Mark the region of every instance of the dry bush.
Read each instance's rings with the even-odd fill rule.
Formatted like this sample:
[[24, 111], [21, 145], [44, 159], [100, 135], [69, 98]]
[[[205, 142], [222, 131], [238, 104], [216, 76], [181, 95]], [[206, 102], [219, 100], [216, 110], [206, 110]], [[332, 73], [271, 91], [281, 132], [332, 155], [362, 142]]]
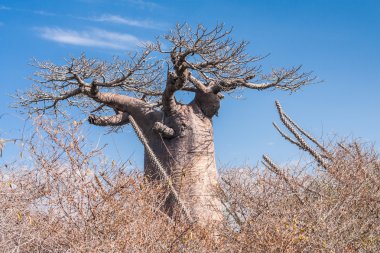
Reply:
[[223, 175], [223, 185], [225, 196], [225, 201], [231, 223], [236, 224], [235, 233], [224, 229], [225, 238], [229, 238], [236, 251], [265, 252], [380, 252], [380, 185], [380, 165], [379, 158], [372, 147], [363, 147], [355, 142], [347, 145], [341, 143], [333, 148], [332, 161], [328, 171], [320, 168], [315, 163], [304, 166], [292, 166], [283, 168], [243, 169], [230, 170]]
[[169, 251], [171, 247], [175, 247], [176, 236], [187, 231], [189, 225], [172, 222], [159, 208], [163, 205], [162, 186], [146, 182], [140, 172], [132, 171], [126, 172], [125, 165], [117, 164], [113, 161], [109, 164], [104, 163], [100, 150], [88, 150], [85, 144], [83, 136], [80, 136], [78, 122], [68, 130], [60, 125], [48, 125], [52, 122], [41, 121], [37, 123], [37, 132], [30, 144], [30, 153], [33, 162], [32, 169], [18, 170], [9, 170], [1, 172], [0, 213], [0, 248], [2, 252], [156, 252]]
[[302, 165], [277, 166], [269, 158], [264, 167], [227, 169], [221, 173], [221, 187], [216, 190], [225, 206], [225, 221], [202, 228], [190, 224], [180, 214], [174, 219], [169, 219], [162, 210], [165, 197], [163, 193], [166, 186], [145, 181], [140, 171], [128, 169], [125, 164], [105, 161], [100, 149], [91, 149], [80, 134], [80, 124], [75, 122], [68, 127], [39, 119], [36, 133], [28, 145], [30, 158], [29, 166], [24, 168], [2, 168], [0, 175], [0, 252], [7, 252], [376, 252], [380, 251], [380, 204], [380, 164], [378, 155], [373, 148], [356, 142], [332, 144], [325, 154], [326, 159], [325, 168], [317, 162]]

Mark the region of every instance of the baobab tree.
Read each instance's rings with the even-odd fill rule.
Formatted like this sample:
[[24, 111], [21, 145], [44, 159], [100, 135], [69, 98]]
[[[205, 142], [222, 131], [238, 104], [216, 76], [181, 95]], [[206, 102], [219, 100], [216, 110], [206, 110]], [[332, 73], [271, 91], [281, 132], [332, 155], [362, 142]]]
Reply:
[[[175, 206], [180, 203], [183, 209], [188, 209], [188, 214], [192, 219], [202, 223], [220, 219], [221, 209], [219, 201], [213, 194], [213, 189], [218, 185], [214, 148], [212, 119], [218, 112], [223, 94], [242, 88], [258, 90], [273, 89], [286, 90], [292, 92], [313, 81], [311, 73], [300, 72], [300, 67], [274, 69], [269, 73], [263, 73], [258, 62], [263, 58], [258, 56], [250, 56], [247, 52], [247, 41], [237, 42], [230, 37], [231, 31], [220, 24], [210, 30], [198, 25], [195, 29], [186, 24], [178, 25], [166, 35], [158, 38], [156, 42], [147, 44], [139, 52], [132, 54], [125, 61], [115, 57], [112, 63], [88, 58], [83, 55], [77, 58], [73, 57], [67, 60], [65, 65], [56, 65], [50, 62], [34, 62], [39, 71], [35, 74], [33, 87], [28, 91], [18, 94], [20, 104], [28, 109], [29, 113], [65, 113], [68, 106], [78, 107], [87, 115], [89, 123], [98, 126], [118, 127], [132, 123], [145, 147], [144, 164], [144, 175], [151, 180], [167, 180], [172, 190], [166, 202], [166, 211], [171, 215]], [[181, 103], [175, 98], [179, 91], [194, 93], [191, 103]]]

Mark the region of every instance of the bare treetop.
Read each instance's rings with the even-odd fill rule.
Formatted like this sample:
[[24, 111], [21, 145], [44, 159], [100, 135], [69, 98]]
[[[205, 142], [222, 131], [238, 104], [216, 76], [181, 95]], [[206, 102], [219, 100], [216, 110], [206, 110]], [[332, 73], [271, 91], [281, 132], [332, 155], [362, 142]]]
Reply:
[[66, 60], [66, 64], [61, 66], [56, 65], [50, 62], [40, 62], [36, 60], [32, 64], [38, 68], [33, 80], [34, 84], [28, 92], [17, 94], [21, 106], [28, 108], [28, 113], [45, 112], [50, 109], [55, 112], [60, 112], [59, 105], [65, 100], [69, 106], [76, 106], [89, 111], [108, 108], [120, 111], [114, 103], [110, 103], [105, 96], [116, 94], [127, 96], [142, 105], [149, 107], [158, 107], [168, 113], [174, 110], [176, 105], [175, 92], [181, 90], [185, 91], [217, 94], [221, 96], [220, 92], [230, 92], [239, 87], [260, 90], [269, 88], [295, 91], [304, 85], [313, 81], [314, 77], [309, 73], [300, 73], [300, 66], [284, 69], [273, 70], [269, 73], [263, 73], [258, 63], [263, 57], [249, 55], [246, 51], [247, 41], [236, 42], [230, 37], [232, 29], [227, 29], [221, 24], [210, 30], [199, 25], [194, 29], [187, 24], [177, 25], [170, 33], [157, 39], [156, 43], [146, 44], [142, 51], [129, 55], [125, 60], [115, 57], [112, 63], [88, 58], [83, 53], [79, 58], [71, 57]]
[[77, 58], [72, 57], [66, 60], [66, 65], [58, 66], [50, 62], [41, 62], [34, 60], [32, 64], [38, 69], [33, 78], [34, 83], [32, 89], [24, 94], [18, 94], [21, 101], [21, 105], [30, 109], [30, 112], [44, 112], [48, 109], [58, 110], [58, 106], [61, 101], [67, 100], [70, 105], [81, 107], [89, 105], [95, 106], [92, 99], [86, 99], [86, 94], [89, 94], [96, 89], [112, 90], [118, 93], [124, 93], [136, 97], [153, 97], [161, 95], [162, 77], [159, 64], [159, 61], [154, 61], [149, 55], [152, 51], [147, 48], [144, 52], [129, 54], [129, 59], [125, 60], [115, 57], [111, 63], [95, 59], [89, 59], [83, 54]]

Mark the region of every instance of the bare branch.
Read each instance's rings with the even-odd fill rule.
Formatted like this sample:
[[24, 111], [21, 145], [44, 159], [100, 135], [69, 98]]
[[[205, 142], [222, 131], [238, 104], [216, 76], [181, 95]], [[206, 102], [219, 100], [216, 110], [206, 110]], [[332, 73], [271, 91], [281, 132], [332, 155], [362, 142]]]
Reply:
[[[279, 102], [280, 101], [276, 101], [275, 104], [282, 122], [289, 131], [293, 134], [297, 141], [292, 140], [284, 134], [281, 135], [286, 139], [289, 139], [292, 143], [296, 144], [298, 147], [312, 155], [321, 166], [327, 170], [329, 169], [328, 165], [322, 156], [325, 155], [320, 153], [309, 145], [307, 143], [301, 136], [289, 121], [285, 115]], [[278, 127], [278, 129], [281, 134], [282, 132]]]
[[304, 202], [300, 196], [299, 195], [296, 189], [291, 181], [288, 177], [278, 166], [278, 165], [273, 162], [267, 155], [263, 155], [263, 162], [262, 160], [263, 165], [274, 173], [284, 181], [288, 186], [291, 191], [296, 197], [298, 201], [302, 204], [304, 204]]
[[302, 134], [315, 144], [326, 154], [330, 157], [331, 157], [331, 153], [319, 142], [313, 137], [309, 134], [297, 124], [284, 112], [283, 113], [284, 117]]
[[99, 60], [86, 58], [84, 54], [77, 58], [72, 57], [66, 61], [66, 65], [58, 66], [50, 62], [39, 62], [35, 60], [32, 64], [39, 69], [35, 74], [33, 88], [25, 93], [16, 94], [22, 107], [28, 108], [30, 113], [39, 112], [44, 112], [49, 109], [58, 110], [59, 102], [67, 100], [69, 105], [81, 107], [85, 104], [91, 105], [88, 102], [80, 103], [81, 100], [86, 100], [85, 92], [91, 87], [94, 93], [100, 89], [109, 89], [118, 90], [119, 93], [129, 93], [134, 96], [140, 96], [144, 95], [146, 99], [154, 101], [154, 97], [161, 96], [161, 79], [160, 66], [159, 61], [152, 61], [150, 55], [151, 51], [148, 47], [143, 53], [137, 53], [130, 56], [129, 60], [122, 61], [117, 58], [110, 64]]
[[[292, 92], [296, 91], [303, 86], [312, 83], [315, 79], [311, 72], [309, 73], [299, 73], [301, 66], [287, 70], [283, 69], [279, 70], [275, 70], [269, 75], [262, 75], [258, 77], [254, 76], [247, 76], [246, 78], [232, 79], [226, 79], [221, 81], [216, 85], [220, 85], [221, 90], [228, 91], [233, 90], [239, 87], [243, 87], [258, 90], [262, 90], [271, 88], [283, 90], [288, 90]], [[261, 83], [254, 83], [247, 81], [254, 78], [260, 81], [268, 81]]]
[[167, 126], [160, 122], [155, 122], [155, 124], [153, 126], [152, 130], [157, 133], [161, 134], [164, 138], [173, 138], [175, 135], [175, 131], [171, 128]]
[[214, 29], [208, 30], [199, 24], [196, 29], [192, 29], [187, 23], [181, 25], [177, 25], [170, 33], [164, 36], [165, 40], [170, 42], [171, 47], [165, 51], [162, 47], [162, 43], [158, 40], [154, 47], [157, 52], [164, 54], [168, 54], [176, 75], [186, 81], [187, 80], [197, 89], [203, 92], [212, 92], [209, 88], [214, 87], [212, 91], [232, 91], [238, 88], [247, 88], [251, 89], [262, 90], [271, 88], [276, 89], [287, 90], [294, 92], [304, 85], [312, 83], [315, 79], [311, 72], [305, 73], [301, 73], [301, 66], [285, 69], [272, 70], [271, 74], [262, 74], [260, 66], [255, 64], [264, 57], [258, 56], [251, 56], [245, 52], [248, 44], [246, 41], [236, 42], [230, 37], [231, 29], [225, 29], [224, 24], [218, 24]]
[[[138, 107], [151, 108], [158, 108], [169, 115], [177, 111], [176, 92], [181, 90], [207, 94], [215, 94], [222, 98], [221, 92], [232, 92], [237, 89], [244, 88], [260, 90], [269, 89], [279, 89], [293, 92], [315, 80], [311, 73], [301, 73], [301, 66], [288, 69], [273, 70], [268, 74], [262, 73], [261, 66], [256, 63], [265, 57], [249, 55], [246, 51], [248, 43], [244, 41], [235, 41], [231, 36], [232, 29], [226, 29], [223, 24], [217, 24], [213, 29], [207, 29], [201, 25], [193, 28], [186, 24], [177, 25], [169, 34], [165, 35], [154, 44], [147, 44], [143, 50], [134, 54], [130, 53], [126, 59], [114, 58], [112, 63], [86, 57], [84, 54], [66, 59], [64, 65], [56, 65], [50, 62], [41, 62], [34, 60], [33, 65], [38, 69], [33, 78], [34, 84], [30, 90], [16, 95], [19, 101], [15, 106], [27, 108], [28, 113], [46, 113], [50, 112], [66, 115], [62, 108], [71, 107], [76, 107], [86, 114], [103, 105], [101, 109], [105, 111], [115, 109], [130, 113]], [[162, 69], [166, 62], [168, 69], [166, 75]]]
[[297, 146], [301, 149], [303, 149], [300, 143], [299, 143], [295, 140], [293, 139], [282, 131], [278, 126], [277, 124], [273, 122], [274, 123], [272, 123], [275, 128], [280, 134], [284, 139]]
[[94, 125], [101, 126], [121, 126], [129, 123], [129, 122], [128, 118], [129, 114], [124, 112], [119, 112], [115, 115], [111, 116], [102, 116], [90, 115], [88, 119], [89, 123]]
[[162, 96], [162, 110], [168, 114], [170, 115], [171, 113], [175, 112], [176, 108], [177, 108], [177, 104], [174, 93], [183, 87], [184, 83], [177, 85], [179, 83], [178, 78], [175, 74], [168, 71], [167, 76], [166, 86]]
[[211, 92], [210, 91], [210, 90], [206, 85], [196, 78], [190, 74], [189, 74], [188, 78], [191, 83], [199, 90], [205, 93]]

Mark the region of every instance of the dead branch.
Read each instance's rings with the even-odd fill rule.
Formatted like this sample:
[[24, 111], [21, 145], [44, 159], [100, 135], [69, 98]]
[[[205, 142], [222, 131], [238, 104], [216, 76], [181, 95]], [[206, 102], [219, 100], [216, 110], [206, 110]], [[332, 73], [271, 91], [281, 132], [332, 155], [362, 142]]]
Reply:
[[[275, 103], [280, 119], [283, 124], [293, 135], [296, 140], [292, 139], [287, 135], [274, 123], [273, 123], [276, 129], [281, 135], [283, 137], [291, 143], [297, 145], [301, 149], [307, 152], [312, 156], [313, 156], [318, 163], [320, 165], [327, 170], [329, 166], [324, 158], [332, 155], [318, 142], [312, 137], [308, 134], [302, 128], [295, 124], [293, 120], [291, 120], [289, 116], [284, 113], [280, 103], [277, 100]], [[317, 144], [317, 147], [322, 151], [319, 151], [311, 147], [302, 137], [303, 135], [310, 140], [315, 144]]]

